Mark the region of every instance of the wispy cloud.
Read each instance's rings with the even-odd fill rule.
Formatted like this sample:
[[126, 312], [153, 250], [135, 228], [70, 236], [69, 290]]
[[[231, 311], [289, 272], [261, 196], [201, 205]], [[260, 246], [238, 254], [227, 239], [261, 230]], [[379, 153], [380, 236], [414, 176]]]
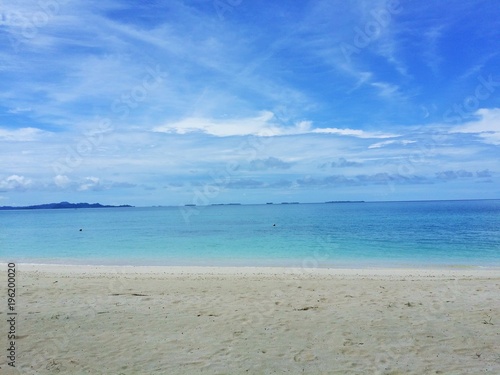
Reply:
[[416, 141], [412, 140], [387, 140], [389, 141], [378, 142], [370, 145], [368, 148], [372, 149], [384, 147], [390, 145], [399, 144], [403, 145], [407, 145], [412, 143], [416, 143]]
[[399, 87], [395, 85], [383, 82], [372, 82], [371, 85], [379, 90], [379, 94], [384, 97], [394, 97], [399, 91]]
[[12, 130], [10, 129], [4, 129], [0, 128], [0, 140], [4, 140], [8, 141], [19, 142], [33, 141], [39, 139], [42, 135], [46, 133], [43, 130], [35, 128], [28, 127], [26, 128], [21, 128]]
[[436, 75], [438, 74], [440, 69], [443, 62], [443, 56], [441, 56], [440, 51], [439, 45], [444, 34], [446, 26], [444, 25], [439, 25], [437, 26], [433, 26], [427, 30], [423, 34], [423, 57], [425, 62]]
[[358, 129], [351, 129], [347, 128], [345, 129], [335, 128], [318, 128], [311, 131], [314, 133], [321, 133], [336, 134], [340, 135], [357, 137], [362, 138], [387, 138], [398, 137], [398, 135], [389, 133], [378, 132], [374, 132], [366, 131]]
[[280, 169], [285, 170], [290, 168], [294, 163], [287, 162], [275, 157], [270, 157], [265, 159], [257, 159], [250, 161], [249, 166], [249, 170], [254, 171], [273, 170]]

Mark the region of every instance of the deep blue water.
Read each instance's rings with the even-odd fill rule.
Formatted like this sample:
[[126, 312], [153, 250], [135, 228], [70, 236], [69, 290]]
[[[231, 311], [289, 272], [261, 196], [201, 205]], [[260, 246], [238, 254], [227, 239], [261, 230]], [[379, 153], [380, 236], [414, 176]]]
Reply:
[[0, 262], [12, 261], [38, 263], [172, 265], [268, 265], [302, 267], [426, 267], [459, 266], [500, 267], [500, 200], [476, 201], [388, 202], [365, 203], [262, 205], [138, 208], [0, 211]]

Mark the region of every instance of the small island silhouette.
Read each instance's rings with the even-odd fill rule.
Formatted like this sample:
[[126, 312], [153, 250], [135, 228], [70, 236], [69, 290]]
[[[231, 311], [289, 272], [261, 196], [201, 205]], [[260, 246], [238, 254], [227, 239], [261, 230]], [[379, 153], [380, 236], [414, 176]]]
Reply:
[[0, 206], [0, 210], [25, 210], [48, 209], [62, 209], [93, 208], [115, 208], [134, 207], [129, 205], [121, 205], [117, 206], [113, 205], [103, 205], [99, 203], [91, 203], [93, 204], [85, 203], [78, 203], [60, 202], [58, 203], [52, 203], [36, 205], [24, 206]]

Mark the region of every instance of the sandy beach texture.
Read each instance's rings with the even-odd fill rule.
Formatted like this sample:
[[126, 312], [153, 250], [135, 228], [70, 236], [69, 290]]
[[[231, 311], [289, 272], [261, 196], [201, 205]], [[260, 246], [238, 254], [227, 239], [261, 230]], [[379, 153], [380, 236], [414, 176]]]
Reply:
[[0, 374], [343, 374], [500, 374], [500, 270], [451, 269], [447, 270], [420, 270], [412, 269], [362, 270], [251, 268], [78, 267], [17, 264], [16, 297], [16, 369], [7, 366], [6, 264], [0, 268], [3, 274], [1, 319], [2, 351]]

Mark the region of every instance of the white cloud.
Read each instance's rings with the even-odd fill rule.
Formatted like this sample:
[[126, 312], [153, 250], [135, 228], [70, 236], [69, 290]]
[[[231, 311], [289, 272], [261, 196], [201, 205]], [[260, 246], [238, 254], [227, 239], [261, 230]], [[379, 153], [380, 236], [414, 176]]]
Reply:
[[100, 179], [96, 177], [86, 177], [83, 183], [79, 186], [78, 190], [81, 191], [85, 191], [98, 188], [100, 184]]
[[500, 108], [496, 108], [492, 109], [480, 109], [475, 112], [475, 115], [480, 117], [478, 120], [472, 121], [460, 126], [454, 127], [451, 132], [464, 133], [475, 133], [484, 139], [485, 143], [500, 145]]
[[31, 180], [23, 176], [16, 175], [12, 175], [0, 181], [0, 189], [5, 190], [23, 190], [28, 187], [32, 184]]
[[155, 127], [152, 131], [167, 133], [183, 134], [199, 132], [220, 137], [235, 136], [245, 136], [249, 135], [260, 136], [277, 136], [284, 135], [305, 134], [311, 132], [311, 121], [301, 121], [292, 126], [285, 126], [279, 125], [273, 112], [267, 111], [262, 111], [257, 116], [246, 118], [224, 120], [199, 118], [193, 117], [184, 119], [175, 123]]
[[297, 122], [292, 126], [285, 126], [277, 124], [276, 118], [272, 112], [268, 111], [262, 111], [257, 117], [223, 120], [199, 118], [187, 118], [175, 123], [158, 126], [152, 129], [155, 132], [183, 134], [199, 132], [220, 137], [233, 136], [245, 136], [249, 135], [260, 136], [279, 136], [305, 134], [335, 134], [343, 136], [351, 136], [361, 138], [390, 138], [399, 136], [400, 135], [380, 132], [368, 132], [363, 130], [346, 128], [318, 128], [312, 129], [312, 121], [301, 121]]
[[71, 181], [67, 176], [63, 175], [58, 175], [54, 177], [54, 181], [55, 185], [61, 188], [64, 188], [70, 185]]
[[153, 132], [158, 132], [182, 134], [196, 132], [200, 132], [221, 137], [228, 136], [233, 136], [256, 135], [262, 136], [275, 135], [277, 128], [270, 123], [274, 116], [273, 112], [265, 111], [255, 117], [238, 119], [224, 120], [198, 118], [194, 117], [184, 119], [178, 122], [164, 125], [153, 128]]

